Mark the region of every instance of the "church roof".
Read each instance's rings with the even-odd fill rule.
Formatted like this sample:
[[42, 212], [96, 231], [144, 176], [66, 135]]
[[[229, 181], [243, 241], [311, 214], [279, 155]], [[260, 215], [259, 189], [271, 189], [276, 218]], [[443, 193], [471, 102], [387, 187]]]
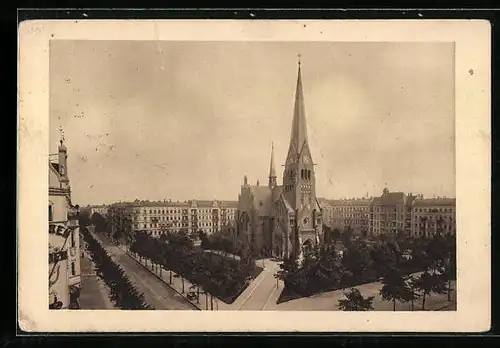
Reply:
[[294, 212], [294, 210], [291, 205], [283, 194], [281, 196], [285, 205], [287, 210], [290, 212]]
[[271, 214], [272, 192], [271, 188], [267, 186], [250, 186], [250, 190], [253, 197], [253, 208], [257, 211], [259, 216], [268, 216]]

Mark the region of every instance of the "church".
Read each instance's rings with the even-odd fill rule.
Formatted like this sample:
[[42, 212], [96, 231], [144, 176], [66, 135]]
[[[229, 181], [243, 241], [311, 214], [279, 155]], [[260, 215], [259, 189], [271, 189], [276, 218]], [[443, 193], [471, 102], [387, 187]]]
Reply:
[[319, 202], [316, 196], [315, 173], [307, 132], [303, 91], [302, 86], [301, 65], [299, 60], [291, 134], [288, 152], [283, 172], [282, 185], [278, 185], [274, 156], [274, 146], [272, 146], [270, 159], [269, 180], [267, 185], [249, 185], [246, 175], [238, 199], [237, 214], [236, 239], [249, 244], [252, 250], [259, 255], [270, 257], [302, 259], [303, 251], [321, 243], [323, 239], [323, 222], [322, 213]]

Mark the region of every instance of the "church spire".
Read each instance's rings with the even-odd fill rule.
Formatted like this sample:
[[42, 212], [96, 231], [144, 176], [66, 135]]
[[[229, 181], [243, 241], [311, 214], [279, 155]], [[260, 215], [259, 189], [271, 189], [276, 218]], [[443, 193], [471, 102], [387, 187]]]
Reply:
[[301, 65], [300, 56], [299, 54], [298, 67], [298, 72], [294, 108], [294, 112], [291, 137], [290, 144], [296, 146], [296, 150], [300, 152], [305, 142], [307, 142], [307, 134], [305, 114], [305, 109], [303, 93], [301, 73]]
[[277, 185], [277, 178], [275, 166], [274, 155], [274, 143], [272, 143], [271, 156], [270, 163], [269, 182], [269, 187], [271, 187], [271, 188]]

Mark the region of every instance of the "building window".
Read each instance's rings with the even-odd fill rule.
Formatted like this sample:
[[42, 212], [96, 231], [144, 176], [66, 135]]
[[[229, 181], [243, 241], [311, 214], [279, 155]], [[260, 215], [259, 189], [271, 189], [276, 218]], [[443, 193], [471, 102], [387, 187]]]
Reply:
[[71, 247], [75, 247], [75, 231], [71, 231]]
[[49, 204], [48, 208], [49, 220], [49, 221], [53, 221], [53, 209], [52, 205]]
[[76, 269], [75, 262], [71, 262], [71, 272], [72, 276], [75, 276], [76, 274]]

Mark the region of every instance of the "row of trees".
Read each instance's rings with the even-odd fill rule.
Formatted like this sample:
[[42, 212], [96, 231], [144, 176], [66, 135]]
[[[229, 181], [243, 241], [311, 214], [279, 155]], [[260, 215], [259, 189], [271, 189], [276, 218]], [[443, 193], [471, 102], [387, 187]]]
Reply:
[[[281, 265], [276, 277], [284, 281], [285, 287], [284, 295], [292, 297], [309, 296], [315, 293], [349, 287], [381, 279], [383, 284], [381, 295], [384, 300], [393, 302], [394, 310], [397, 301], [407, 302], [413, 301], [421, 295], [424, 308], [426, 298], [432, 293], [440, 293], [447, 291], [450, 299], [451, 281], [455, 279], [456, 265], [455, 238], [439, 236], [429, 239], [397, 238], [390, 240], [369, 241], [353, 239], [342, 237], [345, 250], [342, 257], [338, 256], [337, 242], [328, 243], [305, 252], [303, 261], [300, 265], [294, 259], [285, 259]], [[422, 272], [419, 277], [412, 277], [411, 273]], [[358, 295], [352, 293], [353, 299]]]
[[252, 277], [255, 271], [255, 262], [250, 253], [243, 251], [239, 260], [226, 257], [205, 251], [194, 247], [193, 242], [186, 233], [167, 233], [157, 238], [141, 232], [136, 234], [135, 239], [130, 247], [130, 251], [139, 257], [150, 261], [152, 267], [162, 266], [170, 271], [169, 281], [172, 282], [172, 272], [178, 274], [182, 281], [182, 292], [185, 292], [184, 279], [195, 285], [198, 304], [200, 291], [211, 294], [226, 302], [232, 302], [247, 284], [247, 280]]
[[116, 264], [102, 246], [86, 228], [82, 228], [82, 232], [84, 239], [87, 244], [98, 274], [105, 282], [108, 286], [110, 290], [111, 299], [119, 309], [155, 309], [147, 304], [143, 294], [137, 291], [125, 274], [121, 267]]
[[449, 302], [451, 299], [451, 281], [456, 279], [456, 240], [454, 236], [445, 236], [437, 235], [431, 238], [405, 238], [398, 243], [410, 248], [413, 264], [417, 267], [421, 274], [417, 276], [407, 273], [402, 265], [401, 251], [397, 248], [393, 248], [392, 256], [386, 266], [386, 270], [383, 274], [382, 282], [383, 286], [380, 292], [383, 300], [393, 302], [393, 311], [396, 306], [396, 301], [405, 302], [411, 302], [413, 307], [414, 301], [419, 298], [422, 298], [422, 310], [424, 310], [426, 298], [434, 293], [439, 294], [447, 293]]

